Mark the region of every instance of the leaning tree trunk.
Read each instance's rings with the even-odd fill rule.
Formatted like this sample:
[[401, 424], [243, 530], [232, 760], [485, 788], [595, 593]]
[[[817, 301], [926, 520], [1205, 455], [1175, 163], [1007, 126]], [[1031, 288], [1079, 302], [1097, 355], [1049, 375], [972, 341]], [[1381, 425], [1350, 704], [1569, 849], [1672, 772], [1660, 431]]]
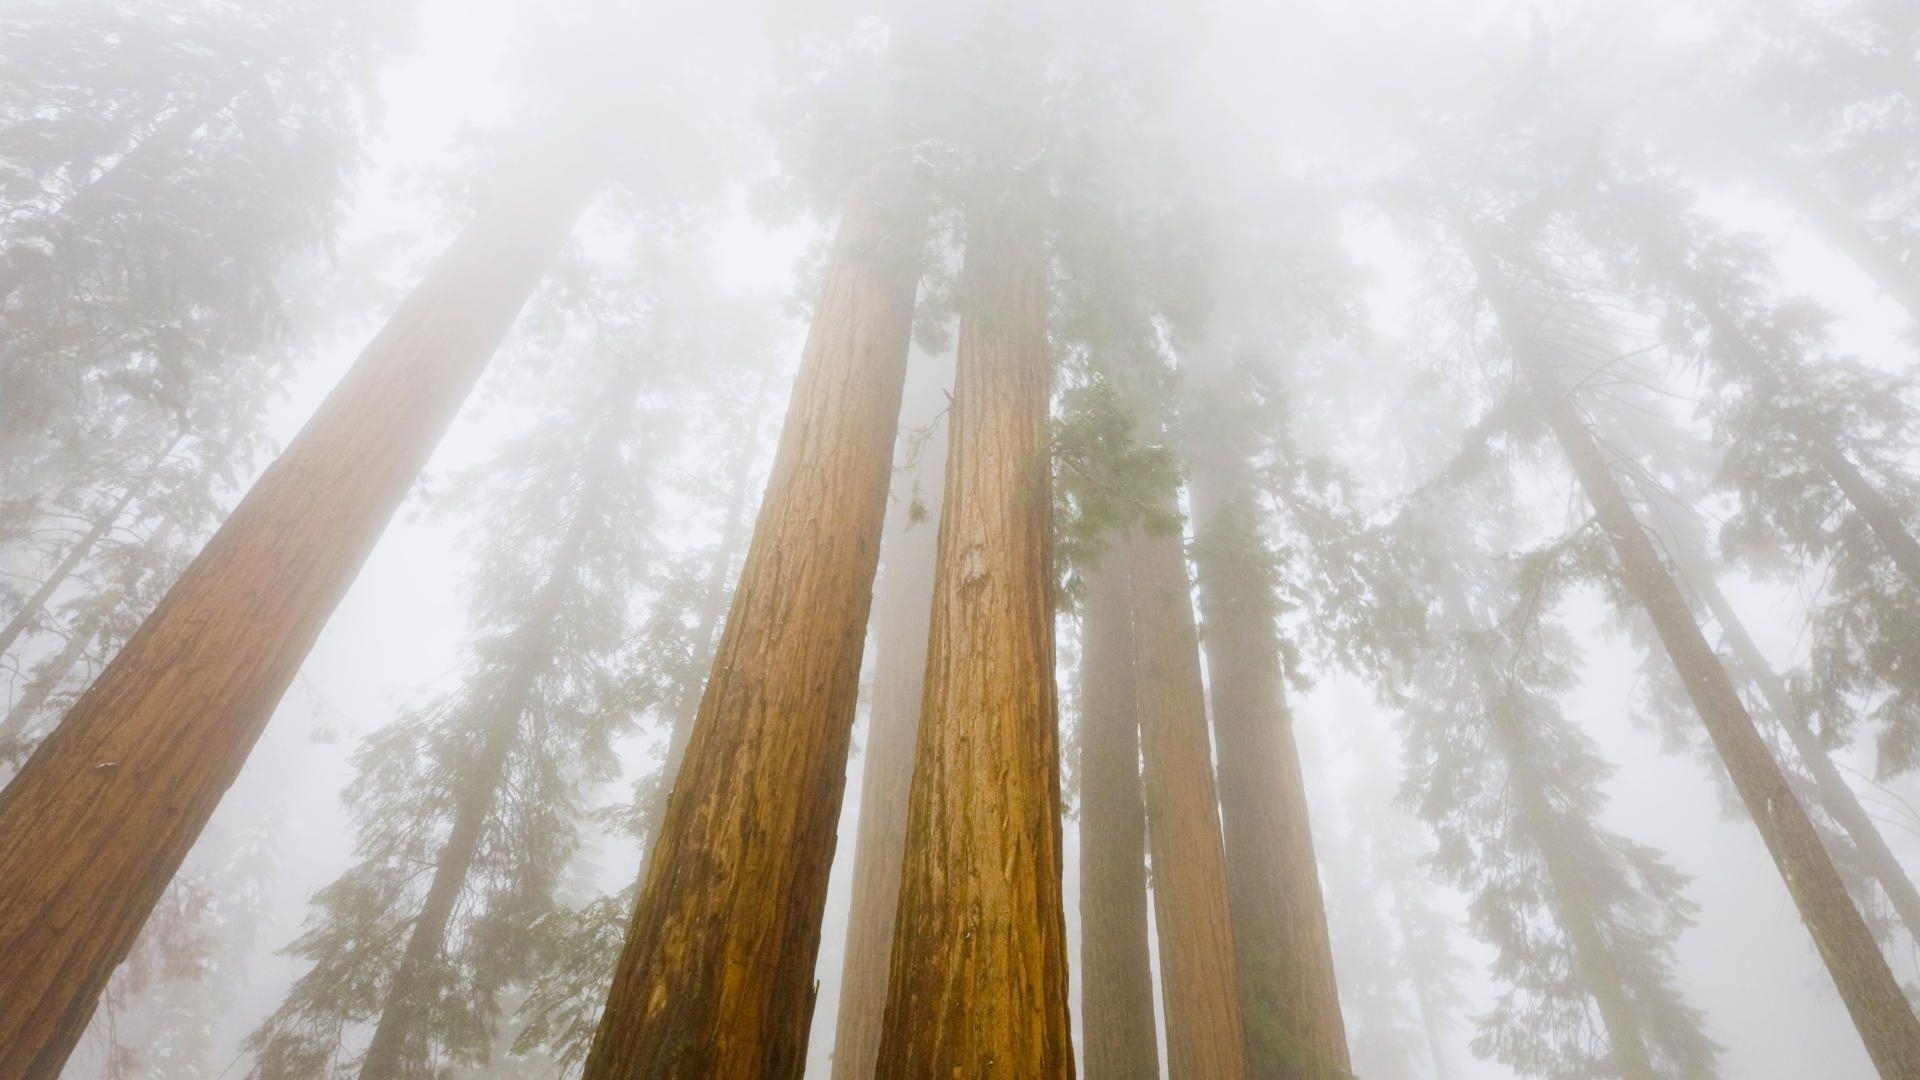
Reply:
[[1741, 674], [1757, 688], [1813, 779], [1820, 804], [1844, 830], [1875, 880], [1880, 884], [1897, 916], [1916, 940], [1920, 940], [1920, 892], [1897, 859], [1878, 828], [1836, 766], [1827, 749], [1807, 721], [1806, 713], [1796, 706], [1782, 679], [1772, 668], [1697, 553], [1696, 557], [1688, 559], [1685, 581], [1702, 596], [1731, 647]]
[[53, 570], [0, 632], [0, 656], [6, 655], [20, 638], [41, 616], [57, 591], [91, 553], [93, 549], [120, 520], [130, 506], [152, 486], [167, 458], [184, 437], [185, 431], [176, 432], [147, 469], [128, 484], [114, 504], [93, 521], [87, 532], [75, 541]]
[[631, 405], [638, 384], [637, 365], [629, 363], [616, 373], [608, 390], [610, 407], [590, 439], [583, 458], [580, 495], [526, 621], [517, 628], [507, 655], [512, 658], [484, 727], [474, 765], [456, 799], [451, 827], [436, 857], [434, 873], [390, 982], [360, 1072], [362, 1080], [428, 1075], [432, 1072], [423, 1026], [442, 990], [433, 973], [444, 952], [454, 911], [465, 891], [507, 776], [508, 764], [538, 680], [551, 669], [567, 591], [577, 587], [585, 545], [618, 462], [618, 447], [632, 417]]
[[812, 981], [858, 686], [858, 675], [882, 525], [918, 276], [921, 211], [897, 175], [883, 170], [856, 187], [842, 220], [762, 507], [681, 767], [678, 772], [586, 1068], [588, 1077], [799, 1076], [813, 1003]]
[[1195, 549], [1215, 736], [1218, 741], [1219, 785], [1236, 954], [1254, 1074], [1262, 1077], [1343, 1078], [1352, 1071], [1336, 980], [1303, 775], [1285, 695], [1279, 638], [1273, 623], [1264, 568], [1251, 562], [1266, 557], [1248, 497], [1218, 463], [1195, 468], [1190, 489], [1196, 525]]
[[1857, 468], [1838, 447], [1827, 445], [1813, 450], [1816, 459], [1887, 550], [1896, 565], [1914, 585], [1920, 586], [1920, 542], [1910, 533], [1893, 505]]
[[1082, 1025], [1082, 1052], [1087, 1076], [1120, 1080], [1155, 1080], [1159, 1074], [1157, 1024], [1153, 999], [1145, 851], [1146, 827], [1141, 782], [1130, 580], [1124, 547], [1116, 543], [1100, 555], [1100, 564], [1088, 574], [1081, 633], [1081, 713], [1078, 726]]
[[23, 756], [27, 726], [101, 635], [115, 609], [134, 593], [144, 573], [146, 560], [155, 556], [164, 546], [175, 527], [175, 521], [169, 516], [163, 520], [141, 546], [141, 556], [122, 576], [107, 596], [101, 597], [94, 608], [70, 634], [60, 653], [43, 663], [23, 694], [10, 708], [0, 724], [0, 761]]
[[588, 190], [585, 173], [571, 173], [489, 208], [455, 241], [280, 458], [268, 469], [159, 605], [0, 797], [0, 1031], [0, 1076], [56, 1077], [91, 1014], [102, 988], [235, 775], [327, 619], [577, 218]]
[[[1176, 1078], [1230, 1078], [1251, 1076], [1227, 876], [1195, 619], [1182, 534], [1177, 530], [1160, 535], [1135, 535], [1129, 545], [1143, 775], [1170, 1075]], [[1174, 509], [1175, 493], [1170, 489], [1161, 496], [1168, 509]]]
[[[938, 533], [932, 525], [916, 523], [909, 503], [897, 503], [884, 550], [885, 565], [873, 620], [876, 662], [864, 760], [846, 944], [832, 1060], [834, 1080], [868, 1080], [875, 1072], [888, 989], [889, 964], [906, 838], [908, 794], [913, 770], [923, 694]], [[944, 448], [922, 458], [922, 465], [944, 469]]]
[[1906, 263], [1861, 221], [1825, 193], [1804, 169], [1775, 155], [1765, 159], [1763, 165], [1780, 191], [1843, 252], [1885, 292], [1904, 307], [1911, 318], [1920, 321], [1920, 273]]
[[1542, 345], [1499, 274], [1498, 267], [1468, 227], [1460, 230], [1516, 361], [1552, 431], [1574, 471], [1622, 568], [1623, 583], [1648, 614], [1748, 811], [1757, 826], [1876, 1066], [1888, 1076], [1920, 1076], [1920, 1025], [1808, 819], [1672, 577], [1659, 556], [1590, 430], [1549, 366]]
[[969, 228], [962, 283], [960, 332], [923, 701], [877, 1077], [903, 1079], [936, 1076], [1070, 1077], [1073, 1073], [1061, 874], [1061, 836], [1053, 630], [1047, 255], [1041, 222], [1009, 206], [980, 212]]

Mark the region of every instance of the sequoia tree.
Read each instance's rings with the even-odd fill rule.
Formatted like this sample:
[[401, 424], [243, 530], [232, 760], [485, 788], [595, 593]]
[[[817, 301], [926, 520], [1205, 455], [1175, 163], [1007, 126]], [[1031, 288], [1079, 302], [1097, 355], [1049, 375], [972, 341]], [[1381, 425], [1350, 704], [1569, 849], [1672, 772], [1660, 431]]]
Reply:
[[587, 173], [559, 154], [532, 181], [514, 185], [461, 233], [288, 448], [265, 473], [157, 608], [0, 796], [0, 1026], [12, 1033], [0, 1051], [0, 1071], [38, 1078], [57, 1075], [108, 977], [233, 778], [330, 614], [584, 206]]

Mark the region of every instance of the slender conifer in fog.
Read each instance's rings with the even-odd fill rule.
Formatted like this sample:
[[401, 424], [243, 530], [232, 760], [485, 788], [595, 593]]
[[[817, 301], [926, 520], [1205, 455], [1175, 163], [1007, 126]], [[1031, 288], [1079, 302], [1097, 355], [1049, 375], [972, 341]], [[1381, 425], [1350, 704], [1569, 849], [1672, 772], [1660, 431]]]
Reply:
[[300, 434], [249, 493], [150, 617], [0, 796], [0, 1026], [12, 1033], [0, 1050], [0, 1070], [27, 1076], [55, 1076], [88, 1019], [103, 985], [236, 773], [320, 630], [580, 212], [587, 194], [578, 169], [558, 180], [509, 186], [454, 242]]
[[1150, 954], [1145, 813], [1141, 786], [1138, 705], [1134, 666], [1132, 591], [1125, 544], [1115, 543], [1098, 555], [1098, 564], [1089, 572], [1081, 616], [1080, 713], [1078, 721], [1080, 957], [1082, 1053], [1087, 1075], [1133, 1080], [1150, 1080], [1160, 1073]]
[[1717, 657], [1706, 641], [1674, 579], [1654, 547], [1563, 380], [1535, 323], [1540, 315], [1525, 308], [1481, 232], [1455, 211], [1455, 226], [1470, 255], [1481, 290], [1492, 308], [1518, 370], [1591, 504], [1619, 563], [1623, 583], [1653, 622], [1721, 758], [1762, 835], [1874, 1062], [1887, 1074], [1920, 1074], [1920, 1025], [1822, 845]]
[[914, 446], [907, 463], [912, 471], [898, 473], [871, 626], [876, 662], [871, 694], [853, 862], [853, 883], [832, 1059], [835, 1078], [861, 1080], [874, 1074], [886, 1003], [895, 914], [906, 841], [908, 791], [912, 777], [923, 692], [937, 544], [937, 525], [923, 518], [939, 512], [938, 494], [929, 508], [919, 497], [921, 477], [945, 474], [945, 415], [932, 416], [934, 401], [944, 402], [946, 367], [922, 360], [909, 377], [905, 417], [925, 417], [931, 428], [906, 427], [901, 438]]
[[1009, 174], [1014, 192], [970, 210], [959, 290], [960, 326], [925, 681], [878, 1075], [887, 1078], [998, 1072], [1035, 1078], [1073, 1075], [1064, 924], [1052, 593], [1052, 503], [1048, 432], [1052, 361], [1047, 335], [1048, 257], [1038, 192], [1043, 176]]
[[683, 762], [673, 787], [585, 1072], [594, 1078], [797, 1074], [804, 1061], [813, 971], [858, 685], [858, 673], [884, 514], [919, 268], [922, 208], [905, 173], [884, 167], [869, 174], [848, 193], [767, 489]]

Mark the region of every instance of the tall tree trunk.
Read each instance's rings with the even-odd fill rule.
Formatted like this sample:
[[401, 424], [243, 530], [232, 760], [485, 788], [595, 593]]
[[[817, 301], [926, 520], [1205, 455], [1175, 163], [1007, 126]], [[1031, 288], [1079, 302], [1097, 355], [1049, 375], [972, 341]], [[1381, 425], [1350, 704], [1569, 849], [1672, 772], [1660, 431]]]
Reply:
[[[876, 661], [854, 855], [852, 894], [832, 1062], [834, 1080], [870, 1080], [876, 1067], [887, 995], [890, 957], [906, 839], [907, 805], [921, 715], [937, 547], [937, 528], [913, 521], [910, 503], [895, 504], [893, 523], [883, 549], [884, 567], [873, 621]], [[922, 466], [944, 469], [943, 445], [922, 458]]]
[[1648, 614], [1735, 785], [1770, 852], [1874, 1062], [1886, 1076], [1920, 1076], [1920, 1025], [1807, 817], [1653, 545], [1586, 423], [1550, 368], [1542, 345], [1500, 275], [1499, 268], [1468, 227], [1460, 230], [1517, 364], [1575, 473], [1621, 565], [1624, 584]]
[[1265, 557], [1247, 492], [1221, 462], [1195, 467], [1190, 488], [1197, 538], [1195, 550], [1215, 737], [1218, 741], [1219, 787], [1236, 954], [1254, 1074], [1261, 1077], [1342, 1078], [1352, 1073], [1309, 817], [1307, 796], [1281, 669], [1281, 644], [1272, 619], [1266, 569], [1251, 562]]
[[1910, 934], [1920, 942], [1920, 892], [1891, 850], [1874, 822], [1838, 769], [1828, 751], [1793, 700], [1780, 676], [1774, 671], [1698, 554], [1689, 551], [1685, 572], [1686, 583], [1702, 596], [1730, 645], [1741, 674], [1758, 689], [1812, 777], [1820, 803], [1846, 833]]
[[676, 779], [586, 1068], [588, 1077], [797, 1076], [803, 1067], [813, 999], [811, 983], [840, 805], [917, 284], [922, 211], [896, 174], [881, 170], [856, 187], [843, 217], [760, 514], [681, 768]]
[[1070, 1077], [1073, 1072], [1063, 903], [1052, 592], [1052, 516], [1048, 426], [1051, 370], [1047, 327], [1047, 254], [1042, 223], [1022, 206], [978, 211], [968, 230], [960, 298], [961, 320], [921, 721], [913, 776], [887, 1007], [876, 1076], [893, 1080], [934, 1076]]
[[145, 560], [156, 555], [176, 527], [174, 519], [165, 517], [142, 545], [142, 558], [124, 573], [121, 579], [69, 636], [60, 653], [44, 665], [20, 698], [0, 721], [0, 760], [25, 751], [20, 749], [27, 727], [48, 699], [85, 655], [102, 632], [109, 616], [134, 591], [143, 575]]
[[1909, 532], [1892, 504], [1860, 472], [1838, 447], [1827, 445], [1813, 450], [1816, 459], [1887, 550], [1897, 566], [1915, 585], [1920, 586], [1920, 542]]
[[1145, 861], [1146, 825], [1142, 791], [1130, 581], [1125, 548], [1118, 542], [1100, 555], [1100, 563], [1088, 576], [1081, 635], [1081, 715], [1078, 727], [1080, 795], [1080, 898], [1083, 1059], [1087, 1076], [1117, 1080], [1157, 1080], [1159, 1061], [1150, 954], [1147, 875]]
[[331, 612], [577, 218], [588, 191], [587, 174], [577, 171], [492, 206], [464, 231], [98, 679], [0, 796], [0, 1031], [0, 1076], [55, 1077], [83, 1029], [104, 985], [240, 767]]
[[[1177, 530], [1161, 535], [1135, 535], [1129, 545], [1143, 775], [1170, 1073], [1175, 1080], [1251, 1076], [1229, 890], [1195, 620], [1182, 534]], [[1165, 508], [1178, 514], [1174, 491], [1164, 492]]]
[[185, 435], [184, 429], [176, 432], [147, 469], [127, 486], [113, 506], [96, 518], [85, 534], [76, 541], [34, 593], [0, 632], [0, 656], [6, 655], [23, 634], [41, 617], [55, 593], [91, 553], [93, 549], [120, 520], [130, 506], [151, 487], [165, 461]]
[[638, 366], [630, 362], [615, 374], [608, 389], [609, 411], [589, 441], [581, 467], [581, 494], [527, 620], [514, 633], [511, 664], [490, 711], [472, 773], [457, 798], [452, 825], [437, 858], [434, 873], [390, 983], [359, 1074], [363, 1080], [433, 1075], [422, 1027], [441, 989], [431, 973], [446, 949], [447, 933], [457, 904], [467, 885], [507, 773], [508, 762], [538, 680], [552, 668], [554, 647], [567, 590], [576, 586], [586, 540], [601, 511], [601, 501], [616, 468], [618, 448], [632, 418]]

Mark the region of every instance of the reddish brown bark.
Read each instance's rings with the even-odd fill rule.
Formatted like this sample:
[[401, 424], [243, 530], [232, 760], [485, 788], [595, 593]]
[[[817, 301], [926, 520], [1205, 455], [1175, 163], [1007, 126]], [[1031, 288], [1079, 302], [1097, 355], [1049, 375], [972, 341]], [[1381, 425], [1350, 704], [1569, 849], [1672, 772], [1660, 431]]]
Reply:
[[1069, 1077], [1073, 1074], [1062, 898], [1051, 563], [1051, 482], [1047, 440], [1050, 370], [1047, 330], [1047, 255], [1039, 223], [1003, 209], [977, 218], [969, 229], [963, 274], [957, 368], [924, 693], [883, 1035], [876, 1077], [905, 1079], [935, 1076]]
[[812, 983], [883, 518], [918, 274], [920, 210], [893, 174], [881, 173], [857, 187], [843, 216], [759, 517], [682, 764], [672, 790], [604, 1013], [585, 1067], [588, 1077], [799, 1076], [813, 1004]]
[[1236, 954], [1254, 1075], [1314, 1080], [1352, 1074], [1310, 822], [1305, 784], [1286, 699], [1267, 573], [1251, 561], [1265, 557], [1246, 491], [1229, 494], [1235, 486], [1230, 469], [1216, 462], [1194, 469], [1191, 495], [1199, 539], [1195, 546], [1214, 729], [1218, 744], [1220, 797]]
[[[884, 563], [873, 621], [876, 663], [863, 768], [847, 938], [832, 1060], [834, 1080], [868, 1080], [875, 1072], [887, 995], [890, 957], [907, 828], [907, 804], [920, 720], [938, 533], [930, 522], [913, 523], [909, 501], [897, 501], [883, 552]], [[944, 442], [921, 457], [923, 468], [944, 468]]]
[[1459, 229], [1517, 364], [1594, 510], [1621, 566], [1623, 583], [1648, 615], [1735, 786], [1769, 850], [1873, 1061], [1885, 1076], [1920, 1076], [1920, 1025], [1808, 819], [1667, 568], [1647, 534], [1586, 423], [1556, 376], [1525, 312], [1510, 293], [1497, 264], [1468, 227]]
[[[1176, 1078], [1229, 1078], [1250, 1076], [1227, 875], [1195, 621], [1182, 534], [1136, 536], [1130, 545], [1136, 664], [1144, 782], [1170, 1075]], [[1173, 491], [1165, 499], [1172, 509]]]
[[495, 204], [463, 232], [163, 600], [0, 797], [0, 1032], [0, 1076], [56, 1077], [106, 983], [246, 756], [327, 619], [568, 232], [585, 200], [586, 184], [573, 173]]
[[1125, 548], [1116, 544], [1101, 554], [1099, 565], [1089, 572], [1082, 619], [1080, 688], [1081, 714], [1078, 726], [1082, 1028], [1082, 1059], [1088, 1076], [1117, 1080], [1155, 1080], [1159, 1075], [1157, 1024], [1153, 999], [1145, 856], [1146, 828], [1141, 781], [1130, 584]]

